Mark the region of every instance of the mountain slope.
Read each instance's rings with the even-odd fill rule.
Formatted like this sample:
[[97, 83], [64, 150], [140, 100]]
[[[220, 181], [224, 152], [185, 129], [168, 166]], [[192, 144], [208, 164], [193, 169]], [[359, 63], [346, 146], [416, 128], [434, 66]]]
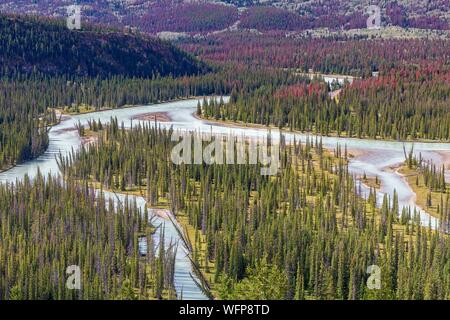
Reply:
[[[82, 20], [121, 27], [129, 26], [136, 27], [145, 32], [154, 33], [165, 31], [205, 33], [222, 30], [241, 20], [240, 14], [250, 11], [251, 20], [244, 15], [243, 26], [257, 29], [262, 26], [262, 31], [275, 30], [300, 30], [322, 28], [341, 29], [366, 28], [367, 13], [369, 5], [377, 4], [381, 7], [382, 25], [424, 29], [450, 30], [450, 0], [386, 0], [382, 1], [360, 0], [176, 0], [101, 0], [97, 1], [87, 0], [80, 0], [76, 2], [82, 6]], [[73, 4], [73, 0], [0, 0], [0, 10], [11, 13], [28, 13], [46, 16], [66, 16], [66, 6]]]
[[0, 15], [0, 74], [29, 73], [36, 71], [52, 75], [87, 76], [100, 76], [119, 75], [131, 77], [150, 77], [157, 74], [164, 76], [171, 74], [175, 76], [196, 74], [206, 70], [206, 66], [170, 44], [142, 35], [133, 35], [115, 31], [85, 27], [80, 31], [71, 31], [65, 27], [64, 21], [26, 17]]

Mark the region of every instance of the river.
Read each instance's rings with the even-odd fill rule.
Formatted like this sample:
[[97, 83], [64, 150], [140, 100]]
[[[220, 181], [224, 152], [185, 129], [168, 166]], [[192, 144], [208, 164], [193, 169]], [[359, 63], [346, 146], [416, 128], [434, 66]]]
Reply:
[[[104, 124], [109, 123], [111, 117], [115, 117], [127, 128], [139, 121], [131, 118], [152, 112], [166, 113], [170, 118], [170, 122], [160, 122], [158, 125], [180, 129], [226, 134], [244, 135], [248, 137], [257, 137], [266, 136], [268, 131], [264, 128], [228, 126], [207, 122], [194, 117], [198, 99], [189, 100], [103, 111], [95, 113], [64, 117], [60, 124], [53, 127], [49, 133], [49, 146], [45, 153], [36, 159], [17, 166], [7, 171], [0, 173], [0, 182], [13, 182], [24, 178], [25, 173], [33, 179], [39, 169], [44, 174], [59, 174], [58, 168], [55, 157], [60, 153], [65, 154], [80, 147], [82, 142], [74, 126], [79, 122], [85, 126], [90, 119], [100, 120]], [[415, 207], [415, 195], [401, 176], [391, 169], [404, 161], [403, 146], [408, 150], [414, 145], [415, 154], [421, 153], [423, 158], [432, 159], [435, 164], [449, 163], [450, 155], [450, 143], [408, 143], [362, 139], [331, 137], [323, 137], [323, 145], [329, 149], [334, 149], [337, 145], [346, 146], [350, 152], [356, 155], [350, 159], [349, 168], [350, 172], [356, 175], [362, 175], [365, 171], [368, 175], [379, 176], [381, 187], [378, 197], [380, 202], [385, 193], [392, 195], [395, 189], [398, 195], [400, 209], [405, 206]], [[175, 284], [178, 295], [186, 299], [207, 299], [191, 278], [192, 269], [186, 250], [180, 245], [176, 255], [175, 272]], [[157, 217], [157, 221], [165, 227], [166, 243], [178, 241], [179, 237], [173, 225]], [[304, 141], [312, 135], [285, 132], [286, 141], [300, 140]], [[432, 227], [436, 226], [437, 220], [429, 215], [423, 210], [419, 208], [422, 223], [427, 226], [431, 220]], [[143, 211], [146, 207], [145, 200], [141, 197], [129, 196], [129, 201], [135, 201]], [[125, 196], [106, 193], [111, 201], [123, 200]], [[274, 140], [279, 136], [279, 130], [270, 130]], [[361, 184], [362, 193], [367, 193], [368, 188]], [[159, 237], [159, 231], [155, 235], [157, 242]]]

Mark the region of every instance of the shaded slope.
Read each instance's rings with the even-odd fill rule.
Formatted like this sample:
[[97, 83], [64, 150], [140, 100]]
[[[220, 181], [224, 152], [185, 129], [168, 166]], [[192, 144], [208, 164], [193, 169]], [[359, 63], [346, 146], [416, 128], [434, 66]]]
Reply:
[[41, 72], [46, 74], [55, 75], [84, 76], [100, 76], [119, 75], [131, 77], [150, 77], [157, 74], [164, 76], [171, 75], [175, 76], [197, 74], [205, 70], [207, 67], [187, 54], [165, 42], [141, 35], [135, 35], [102, 29], [86, 28], [81, 31], [72, 31], [66, 28], [63, 21], [59, 21], [26, 17], [15, 17], [1, 15], [0, 20], [0, 69], [2, 74]]

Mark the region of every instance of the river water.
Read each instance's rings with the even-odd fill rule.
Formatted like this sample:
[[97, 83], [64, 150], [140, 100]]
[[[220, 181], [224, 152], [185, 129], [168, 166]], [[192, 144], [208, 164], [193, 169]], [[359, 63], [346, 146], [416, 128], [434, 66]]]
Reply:
[[[79, 122], [85, 126], [90, 119], [100, 120], [104, 124], [109, 123], [111, 117], [115, 117], [127, 128], [139, 121], [131, 118], [151, 112], [164, 112], [170, 117], [171, 121], [158, 123], [158, 125], [169, 127], [176, 129], [222, 134], [244, 135], [248, 137], [260, 137], [267, 136], [268, 130], [264, 128], [238, 127], [227, 127], [195, 118], [193, 114], [196, 110], [198, 99], [192, 99], [183, 101], [103, 111], [96, 113], [65, 117], [61, 123], [53, 127], [49, 134], [49, 147], [44, 154], [36, 159], [17, 166], [0, 174], [0, 182], [12, 182], [22, 179], [25, 174], [33, 178], [39, 169], [43, 174], [59, 174], [55, 157], [60, 153], [65, 154], [80, 147], [82, 142], [75, 128], [75, 124]], [[400, 208], [407, 206], [412, 208], [416, 207], [414, 194], [401, 176], [396, 173], [392, 168], [404, 161], [403, 146], [408, 150], [413, 146], [416, 154], [421, 153], [423, 158], [432, 160], [437, 164], [446, 163], [450, 158], [450, 143], [408, 143], [348, 138], [328, 137], [323, 137], [322, 141], [325, 148], [333, 149], [339, 144], [342, 148], [347, 145], [348, 151], [356, 156], [350, 160], [349, 167], [350, 172], [360, 177], [365, 171], [367, 175], [378, 176], [381, 182], [381, 189], [378, 195], [379, 202], [385, 193], [392, 196], [395, 189], [398, 194]], [[178, 295], [186, 299], [207, 299], [191, 278], [192, 269], [186, 248], [181, 247], [181, 242], [176, 256], [175, 271], [175, 284]], [[164, 226], [167, 244], [171, 242], [177, 242], [179, 238], [174, 226], [168, 221], [156, 217], [156, 221]], [[294, 139], [303, 141], [314, 136], [304, 134], [284, 132], [287, 142]], [[431, 222], [432, 226], [436, 226], [437, 220], [429, 215], [419, 207], [422, 224], [427, 225]], [[142, 210], [146, 209], [145, 200], [141, 197], [129, 196], [129, 201], [135, 201]], [[124, 200], [125, 196], [106, 193], [110, 200], [115, 202]], [[270, 130], [274, 140], [278, 138], [280, 134], [278, 130]], [[361, 184], [362, 193], [367, 193], [368, 189]], [[155, 235], [157, 242], [159, 237], [159, 231]]]

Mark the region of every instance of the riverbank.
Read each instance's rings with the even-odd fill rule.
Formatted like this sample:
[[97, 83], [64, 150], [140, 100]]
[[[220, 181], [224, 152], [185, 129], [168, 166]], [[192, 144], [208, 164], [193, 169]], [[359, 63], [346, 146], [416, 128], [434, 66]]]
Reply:
[[[0, 167], [0, 174], [8, 171], [20, 165], [32, 160], [36, 159], [45, 153], [48, 147], [48, 145], [45, 149], [41, 150], [40, 151], [35, 157], [28, 159], [25, 161], [13, 164], [8, 165], [3, 167]], [[47, 133], [55, 126], [59, 125], [64, 119], [62, 115], [57, 112], [56, 111], [57, 116], [59, 116], [57, 121], [54, 123], [49, 124], [45, 126], [40, 126], [39, 128], [43, 129], [44, 128], [46, 129]]]
[[[223, 120], [218, 120], [201, 116], [200, 117], [197, 113], [193, 113], [193, 117], [199, 120], [203, 121], [207, 124], [220, 126], [220, 127], [243, 128], [250, 128], [270, 130], [279, 130], [280, 132], [296, 134], [311, 135], [326, 137], [337, 138], [352, 139], [359, 140], [376, 141], [380, 141], [406, 143], [450, 143], [450, 141], [423, 139], [417, 139], [399, 140], [380, 137], [374, 138], [367, 137], [347, 136], [344, 131], [343, 134], [339, 135], [335, 132], [331, 132], [326, 135], [322, 133], [316, 132], [306, 131], [292, 130], [288, 127], [284, 127], [280, 128], [276, 126], [272, 125], [266, 125], [254, 123], [246, 123], [241, 121]], [[450, 162], [450, 155], [449, 160]]]
[[365, 177], [360, 177], [361, 181], [366, 187], [376, 189], [374, 190], [379, 190], [381, 187], [381, 183], [377, 176], [373, 177], [374, 176], [367, 176]]
[[0, 168], [0, 173], [6, 172], [13, 168], [17, 166], [17, 164], [13, 165], [7, 166], [3, 168]]
[[20, 165], [36, 159], [45, 153], [48, 147], [48, 145], [46, 148], [42, 150], [34, 157], [25, 161], [21, 162], [6, 166], [7, 167], [0, 168], [0, 174], [3, 173], [7, 172], [12, 169], [15, 168]]
[[211, 261], [207, 259], [207, 243], [206, 236], [201, 233], [200, 231], [195, 229], [189, 222], [188, 216], [183, 213], [178, 213], [176, 220], [179, 223], [185, 234], [186, 239], [189, 243], [193, 249], [192, 254], [192, 259], [197, 266], [202, 278], [206, 281], [210, 289], [210, 293], [213, 297], [215, 299], [219, 297], [219, 294], [217, 290], [217, 284], [214, 278], [215, 278], [216, 269], [214, 260]]
[[59, 108], [54, 109], [64, 115], [71, 116], [83, 115], [90, 114], [94, 114], [99, 112], [115, 110], [125, 109], [145, 106], [150, 105], [158, 105], [168, 103], [177, 102], [195, 99], [202, 99], [205, 97], [195, 96], [189, 97], [181, 97], [173, 99], [161, 101], [153, 102], [149, 102], [148, 104], [124, 105], [116, 108], [112, 107], [109, 107], [97, 109], [91, 106], [84, 106], [80, 112], [69, 112], [63, 109]]
[[[415, 194], [416, 196], [415, 201], [419, 207], [426, 209], [429, 214], [436, 218], [440, 219], [440, 213], [438, 212], [438, 208], [441, 203], [441, 198], [442, 196], [445, 202], [445, 194], [441, 192], [431, 192], [428, 187], [426, 187], [424, 182], [424, 178], [417, 169], [409, 169], [407, 165], [403, 165], [397, 168], [396, 168], [395, 172], [404, 178], [408, 185]], [[429, 201], [431, 200], [431, 206]]]

